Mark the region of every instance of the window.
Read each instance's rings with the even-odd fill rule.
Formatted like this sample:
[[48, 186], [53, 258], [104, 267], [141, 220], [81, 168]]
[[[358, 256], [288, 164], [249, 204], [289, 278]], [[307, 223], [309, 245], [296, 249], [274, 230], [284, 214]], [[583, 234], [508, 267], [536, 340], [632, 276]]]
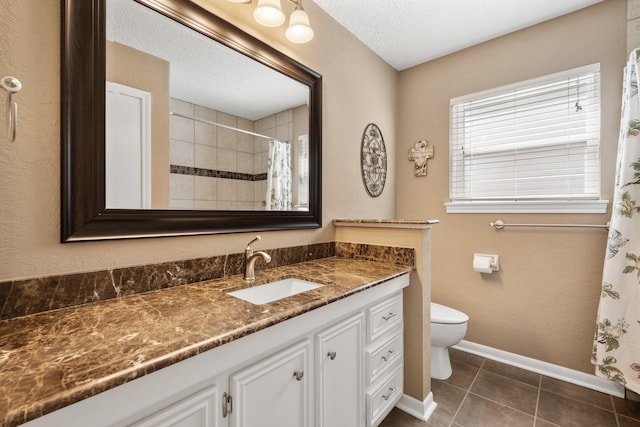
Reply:
[[600, 137], [600, 102], [599, 63], [544, 77], [451, 100], [450, 123], [450, 201], [447, 205], [447, 212], [606, 212], [607, 201], [600, 201], [599, 143]]

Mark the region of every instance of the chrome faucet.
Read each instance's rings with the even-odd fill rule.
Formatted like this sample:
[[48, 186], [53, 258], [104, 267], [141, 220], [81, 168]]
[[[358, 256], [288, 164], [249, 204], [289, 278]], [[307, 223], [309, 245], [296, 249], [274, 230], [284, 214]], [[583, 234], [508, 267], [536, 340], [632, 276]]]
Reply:
[[254, 239], [250, 241], [245, 249], [245, 272], [243, 278], [247, 282], [251, 283], [255, 282], [255, 264], [258, 258], [262, 257], [266, 263], [271, 262], [271, 256], [263, 251], [254, 252], [251, 246], [253, 243], [261, 239], [261, 235], [257, 235]]

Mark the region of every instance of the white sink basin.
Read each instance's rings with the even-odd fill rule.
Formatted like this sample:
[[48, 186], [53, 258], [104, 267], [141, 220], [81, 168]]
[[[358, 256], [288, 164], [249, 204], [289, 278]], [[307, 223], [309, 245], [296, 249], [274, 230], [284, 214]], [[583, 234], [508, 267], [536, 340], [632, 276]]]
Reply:
[[314, 289], [322, 286], [322, 285], [300, 279], [293, 278], [289, 278], [274, 282], [227, 293], [227, 294], [241, 299], [257, 305], [264, 304]]

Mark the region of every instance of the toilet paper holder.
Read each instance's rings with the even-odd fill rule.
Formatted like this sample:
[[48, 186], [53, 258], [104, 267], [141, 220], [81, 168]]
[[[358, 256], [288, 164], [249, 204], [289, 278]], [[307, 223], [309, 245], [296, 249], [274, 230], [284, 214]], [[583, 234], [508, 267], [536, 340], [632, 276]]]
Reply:
[[499, 255], [493, 254], [482, 254], [474, 253], [473, 264], [473, 269], [478, 272], [485, 273], [491, 273], [495, 271], [499, 271]]

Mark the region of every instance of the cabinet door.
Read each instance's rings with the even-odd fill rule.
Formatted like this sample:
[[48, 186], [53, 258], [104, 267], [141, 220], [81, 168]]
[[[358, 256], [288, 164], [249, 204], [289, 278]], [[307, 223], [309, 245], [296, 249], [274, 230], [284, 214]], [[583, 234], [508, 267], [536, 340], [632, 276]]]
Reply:
[[311, 420], [310, 402], [312, 374], [310, 368], [311, 342], [308, 338], [293, 346], [278, 352], [271, 356], [240, 371], [230, 377], [230, 391], [233, 401], [233, 407], [231, 415], [231, 427], [299, 427], [312, 425]]
[[359, 313], [317, 334], [315, 339], [316, 381], [316, 427], [359, 427], [364, 425], [363, 393], [363, 343], [364, 315]]
[[134, 424], [133, 427], [216, 427], [216, 410], [218, 407], [218, 395], [216, 386], [212, 386], [204, 390], [167, 407], [147, 417], [139, 422]]

